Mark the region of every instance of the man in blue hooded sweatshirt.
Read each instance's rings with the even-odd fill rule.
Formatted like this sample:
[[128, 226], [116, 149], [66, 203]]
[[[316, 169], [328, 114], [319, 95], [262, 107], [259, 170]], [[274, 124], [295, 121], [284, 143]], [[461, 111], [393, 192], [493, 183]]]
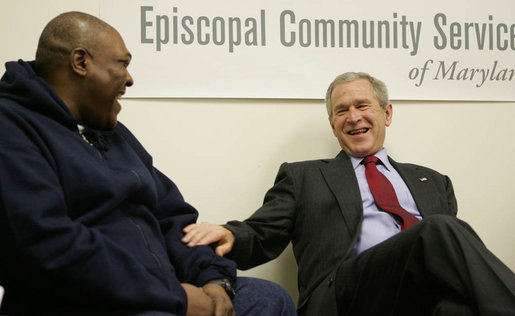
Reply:
[[35, 62], [8, 62], [0, 84], [0, 246], [0, 284], [6, 289], [1, 312], [8, 314], [98, 314], [247, 315], [295, 315], [295, 308], [286, 291], [271, 282], [247, 278], [237, 278], [234, 262], [218, 256], [207, 246], [189, 248], [181, 243], [183, 227], [196, 221], [197, 213], [182, 197], [174, 183], [153, 167], [151, 157], [126, 127], [116, 120], [121, 108], [118, 100], [134, 82], [127, 69], [132, 58], [118, 32], [106, 23], [90, 15], [78, 12], [67, 12], [49, 22], [40, 36]]

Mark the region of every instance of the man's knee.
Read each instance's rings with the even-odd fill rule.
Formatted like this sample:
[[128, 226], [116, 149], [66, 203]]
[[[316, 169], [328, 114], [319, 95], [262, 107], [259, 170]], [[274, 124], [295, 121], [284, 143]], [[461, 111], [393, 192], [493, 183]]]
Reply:
[[468, 223], [453, 216], [437, 214], [424, 218], [419, 224], [422, 230], [426, 230], [433, 231], [440, 234], [450, 233], [455, 234], [469, 234], [476, 238], [476, 239], [481, 240], [477, 234]]
[[476, 316], [477, 314], [473, 307], [467, 304], [461, 302], [450, 300], [440, 300], [434, 307], [432, 311], [432, 316]]
[[296, 307], [291, 297], [286, 290], [277, 284], [263, 279], [244, 277], [238, 277], [236, 284], [236, 294], [233, 301], [237, 316], [238, 315], [296, 315]]

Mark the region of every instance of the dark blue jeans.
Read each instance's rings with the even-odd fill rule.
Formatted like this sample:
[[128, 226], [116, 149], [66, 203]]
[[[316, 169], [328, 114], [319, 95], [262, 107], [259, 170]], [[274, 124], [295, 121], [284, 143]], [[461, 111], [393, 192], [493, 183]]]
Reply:
[[290, 296], [282, 287], [272, 282], [256, 278], [242, 277], [238, 277], [235, 287], [236, 294], [233, 300], [233, 303], [237, 316], [296, 316], [297, 314], [295, 305]]
[[[297, 316], [296, 307], [289, 294], [280, 286], [272, 282], [261, 279], [245, 277], [238, 277], [234, 287], [236, 294], [233, 300], [233, 305], [237, 316]], [[133, 314], [119, 314], [126, 316], [178, 316], [176, 315], [163, 312], [150, 311], [148, 312]]]

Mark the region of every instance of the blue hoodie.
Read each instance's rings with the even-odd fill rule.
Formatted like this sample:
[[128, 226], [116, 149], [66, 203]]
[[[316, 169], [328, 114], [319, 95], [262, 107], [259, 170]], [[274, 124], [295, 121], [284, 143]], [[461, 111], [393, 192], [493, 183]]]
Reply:
[[111, 132], [93, 131], [103, 144], [93, 146], [84, 141], [68, 108], [47, 83], [34, 72], [34, 62], [19, 61], [6, 63], [6, 72], [0, 82], [0, 283], [6, 289], [1, 312], [14, 314], [25, 313], [43, 314], [106, 313], [136, 314], [140, 312], [157, 311], [185, 315], [187, 306], [186, 295], [180, 283], [189, 283], [200, 286], [213, 279], [228, 278], [235, 282], [236, 267], [233, 262], [215, 255], [210, 247], [204, 246], [189, 248], [181, 243], [182, 227], [196, 221], [198, 214], [192, 206], [185, 202], [175, 184], [152, 166], [152, 158], [123, 124], [119, 123]]

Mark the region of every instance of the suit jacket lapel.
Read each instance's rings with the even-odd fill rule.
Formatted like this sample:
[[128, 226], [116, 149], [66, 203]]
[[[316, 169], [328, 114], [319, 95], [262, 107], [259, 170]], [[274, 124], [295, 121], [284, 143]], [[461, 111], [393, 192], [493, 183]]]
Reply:
[[350, 160], [346, 154], [342, 151], [335, 159], [324, 161], [328, 164], [320, 168], [322, 174], [329, 188], [337, 201], [350, 237], [355, 235], [361, 221], [363, 214], [363, 209], [361, 197], [357, 180]]
[[[323, 161], [327, 164], [320, 168], [322, 174], [329, 188], [337, 201], [346, 226], [350, 236], [354, 236], [359, 228], [363, 213], [363, 207], [358, 183], [350, 159], [342, 150], [334, 159]], [[438, 209], [438, 201], [433, 198], [439, 195], [430, 177], [422, 169], [415, 165], [409, 164], [399, 164], [389, 157], [390, 161], [394, 167], [399, 173], [408, 187], [415, 201], [419, 211], [423, 217], [436, 214]]]
[[434, 198], [439, 195], [431, 179], [422, 169], [415, 165], [409, 164], [399, 164], [389, 157], [390, 162], [399, 173], [408, 187], [415, 201], [420, 214], [424, 217], [435, 214], [438, 207], [438, 201]]

